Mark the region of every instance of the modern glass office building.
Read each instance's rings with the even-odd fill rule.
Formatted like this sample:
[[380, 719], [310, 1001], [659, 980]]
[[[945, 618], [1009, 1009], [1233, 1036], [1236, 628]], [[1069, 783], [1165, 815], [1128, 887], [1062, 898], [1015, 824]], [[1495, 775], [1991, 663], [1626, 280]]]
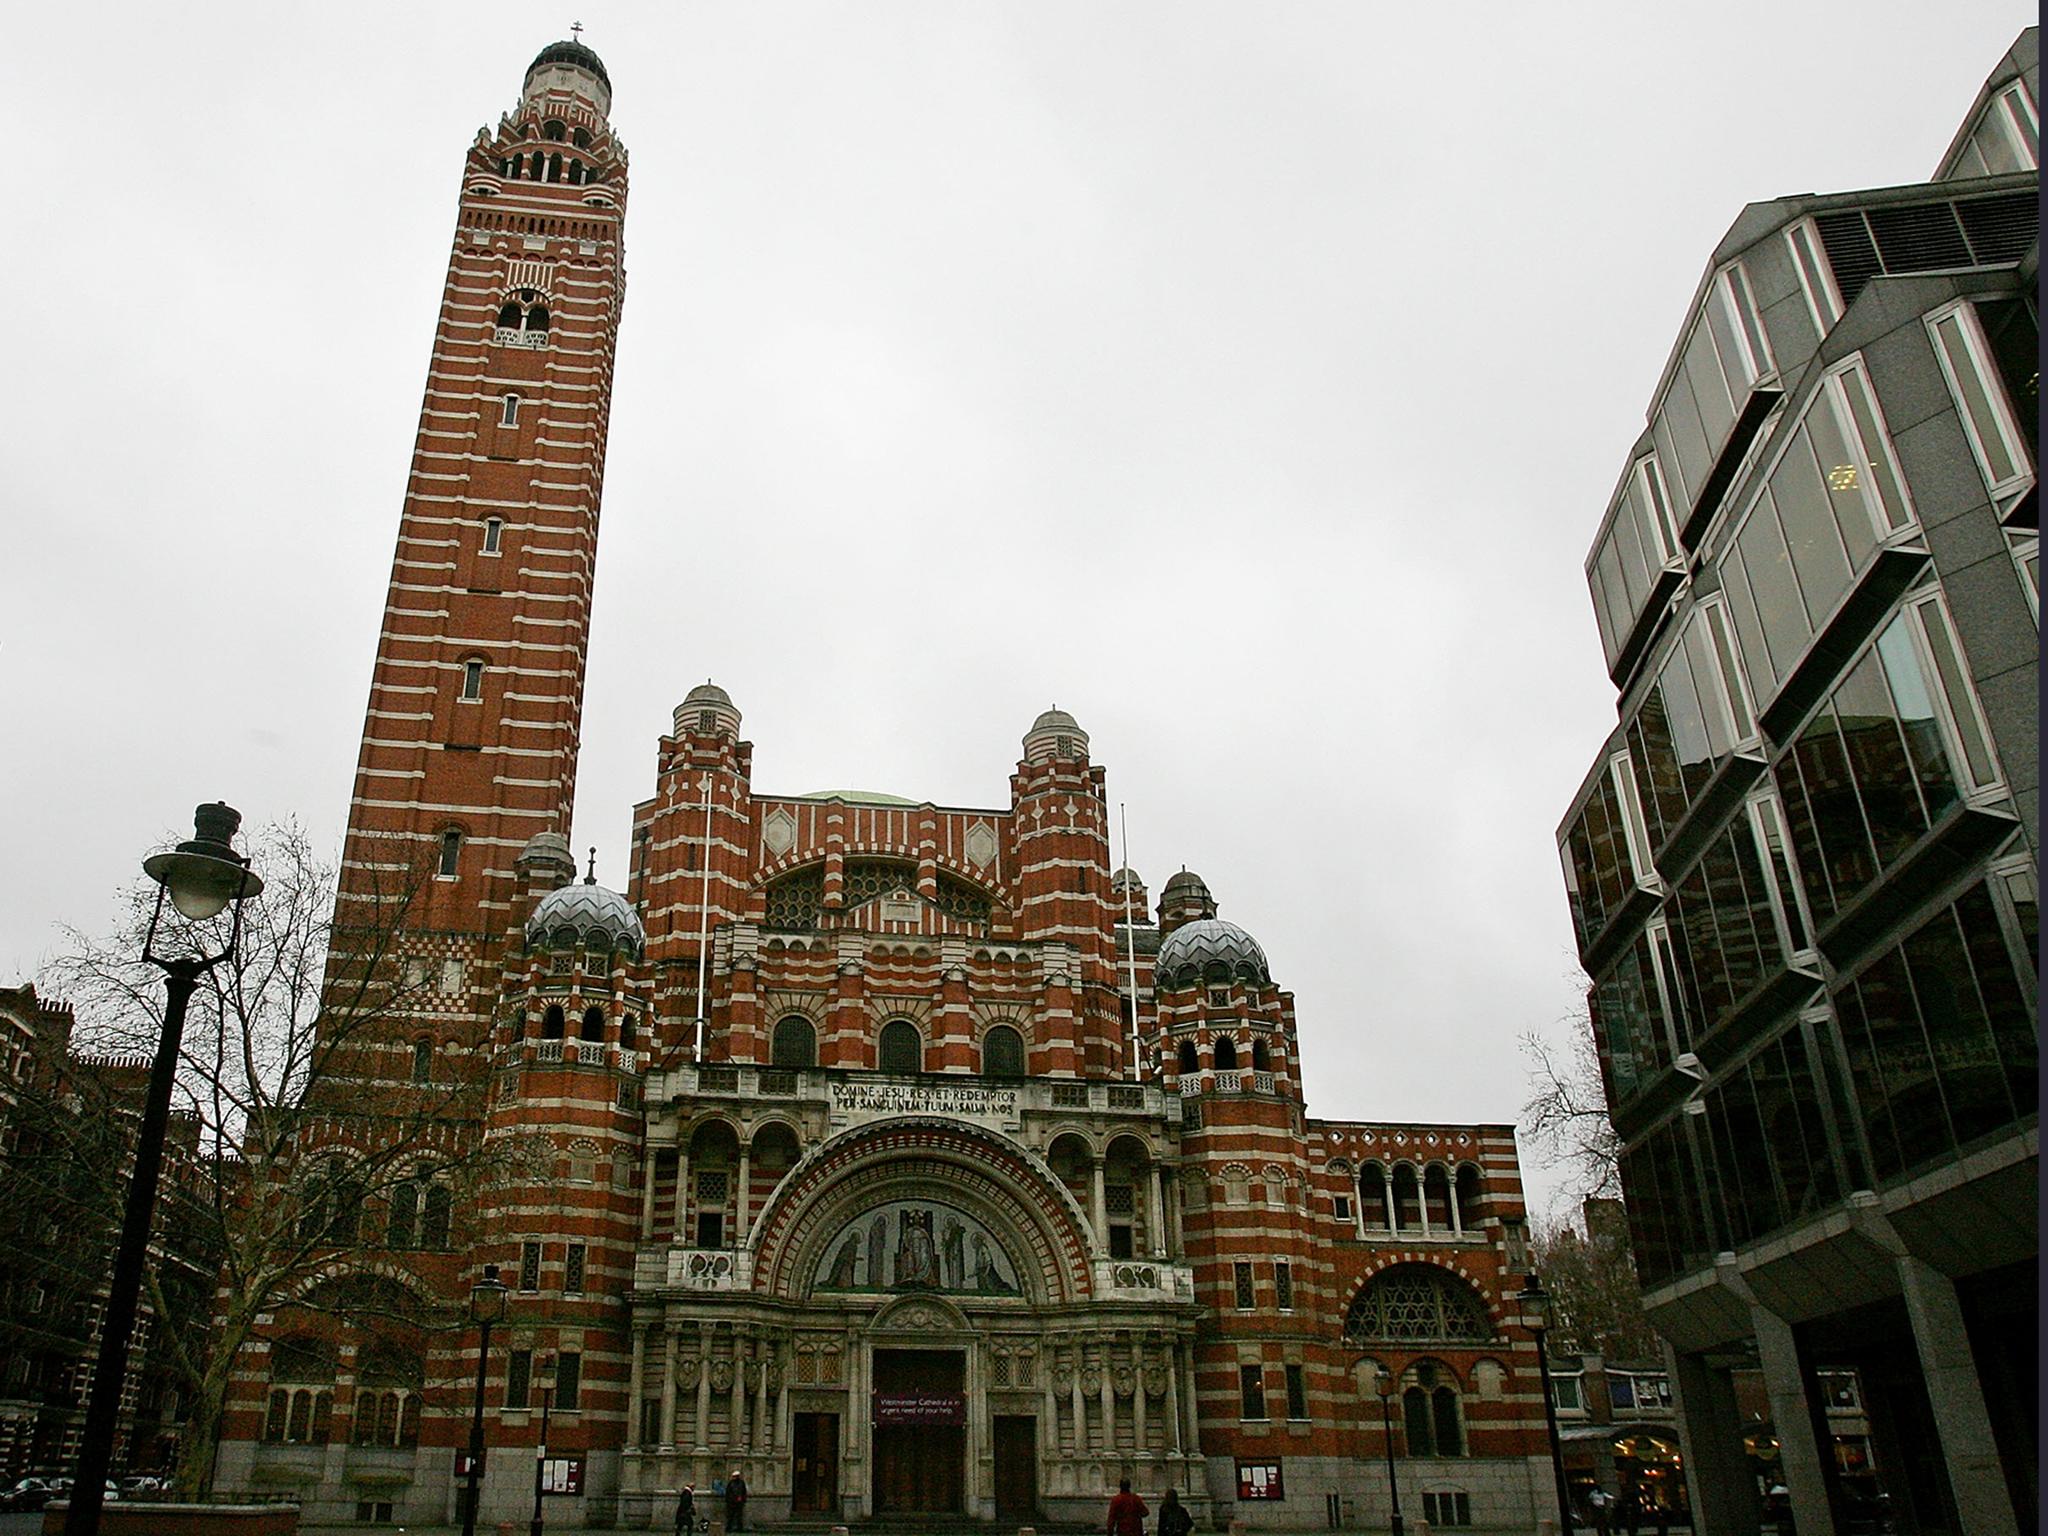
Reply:
[[1801, 1533], [1850, 1530], [1874, 1516], [1840, 1475], [1827, 1431], [1823, 1373], [1854, 1369], [1864, 1386], [1874, 1460], [1896, 1530], [1984, 1533], [2036, 1527], [2038, 627], [2037, 28], [2001, 59], [1927, 182], [1750, 204], [1712, 254], [1586, 564], [1619, 717], [1558, 833], [1647, 1306], [1667, 1346], [1696, 1520], [1715, 1533], [1756, 1530], [1760, 1503], [1730, 1372], [1762, 1367], [1782, 1478]]

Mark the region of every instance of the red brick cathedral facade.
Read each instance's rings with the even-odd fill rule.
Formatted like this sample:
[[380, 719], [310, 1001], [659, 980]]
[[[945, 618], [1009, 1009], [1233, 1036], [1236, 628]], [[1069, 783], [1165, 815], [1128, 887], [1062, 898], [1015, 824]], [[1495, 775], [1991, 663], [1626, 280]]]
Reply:
[[578, 881], [568, 842], [614, 349], [621, 310], [626, 153], [609, 126], [610, 79], [588, 47], [562, 42], [535, 59], [517, 107], [467, 152], [458, 222], [374, 674], [345, 858], [343, 921], [413, 862], [439, 871], [407, 953], [427, 998], [390, 1054], [394, 1087], [447, 1053], [490, 1049], [499, 1061], [482, 1121], [464, 1134], [518, 1139], [550, 1170], [434, 1213], [434, 1192], [362, 1214], [363, 1247], [336, 1261], [380, 1276], [421, 1326], [364, 1338], [288, 1313], [243, 1361], [219, 1467], [224, 1488], [302, 1489], [312, 1518], [446, 1521], [456, 1511], [478, 1345], [460, 1307], [483, 1264], [497, 1263], [513, 1291], [487, 1365], [483, 1523], [526, 1516], [545, 1421], [544, 1501], [551, 1526], [668, 1526], [679, 1489], [745, 1473], [757, 1524], [951, 1513], [987, 1521], [1093, 1521], [1123, 1475], [1149, 1497], [1174, 1487], [1201, 1519], [1300, 1528], [1385, 1522], [1389, 1450], [1407, 1518], [1527, 1531], [1550, 1490], [1536, 1352], [1513, 1298], [1524, 1278], [1524, 1206], [1509, 1126], [1332, 1123], [1307, 1116], [1292, 1004], [1258, 945], [1185, 870], [1151, 894], [1111, 860], [1105, 775], [1077, 722], [1053, 709], [1032, 723], [1002, 805], [969, 810], [864, 793], [757, 793], [738, 708], [712, 684], [690, 690], [658, 745], [653, 794], [635, 808], [628, 891]]

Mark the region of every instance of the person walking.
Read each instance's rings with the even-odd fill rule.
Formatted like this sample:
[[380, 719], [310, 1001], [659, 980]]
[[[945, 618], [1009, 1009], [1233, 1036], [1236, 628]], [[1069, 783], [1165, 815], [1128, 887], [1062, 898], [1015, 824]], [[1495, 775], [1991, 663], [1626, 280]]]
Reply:
[[1143, 1536], [1143, 1521], [1150, 1511], [1141, 1498], [1132, 1492], [1129, 1478], [1122, 1478], [1119, 1484], [1119, 1490], [1109, 1503], [1106, 1522], [1106, 1536]]
[[693, 1531], [695, 1523], [694, 1491], [691, 1485], [686, 1482], [681, 1488], [674, 1516], [676, 1536], [685, 1536]]
[[1157, 1536], [1188, 1536], [1193, 1527], [1193, 1519], [1185, 1506], [1180, 1503], [1176, 1490], [1169, 1488], [1164, 1493], [1158, 1513]]
[[740, 1469], [734, 1469], [725, 1484], [726, 1528], [728, 1532], [741, 1532], [745, 1530], [746, 1505], [748, 1497], [748, 1488]]

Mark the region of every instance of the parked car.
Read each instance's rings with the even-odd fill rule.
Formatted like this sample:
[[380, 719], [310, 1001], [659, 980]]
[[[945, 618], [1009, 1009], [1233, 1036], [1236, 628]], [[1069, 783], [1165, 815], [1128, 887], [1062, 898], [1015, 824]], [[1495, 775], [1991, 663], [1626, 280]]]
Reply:
[[52, 1496], [53, 1490], [49, 1479], [29, 1476], [21, 1478], [4, 1490], [0, 1490], [0, 1508], [10, 1512], [42, 1510]]

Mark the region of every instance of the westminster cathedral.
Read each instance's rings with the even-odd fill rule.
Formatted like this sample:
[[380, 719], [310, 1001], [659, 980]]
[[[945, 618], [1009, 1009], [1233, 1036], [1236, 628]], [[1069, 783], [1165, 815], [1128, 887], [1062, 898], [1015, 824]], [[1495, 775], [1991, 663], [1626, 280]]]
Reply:
[[1384, 1527], [1394, 1490], [1409, 1521], [1530, 1530], [1552, 1482], [1535, 1334], [1516, 1297], [1527, 1281], [1525, 1214], [1512, 1127], [1313, 1119], [1291, 997], [1254, 934], [1223, 914], [1256, 894], [1212, 889], [1185, 867], [1157, 886], [1111, 860], [1107, 775], [1080, 720], [1050, 708], [989, 749], [989, 796], [975, 808], [866, 792], [791, 793], [755, 783], [740, 699], [679, 679], [618, 891], [578, 870], [569, 836], [624, 264], [629, 155], [611, 126], [612, 81], [592, 48], [566, 40], [537, 53], [510, 109], [461, 152], [454, 233], [361, 739], [336, 931], [375, 896], [397, 848], [428, 871], [403, 942], [412, 998], [384, 1056], [394, 1094], [456, 1057], [491, 1061], [488, 1092], [450, 1135], [539, 1149], [521, 1176], [451, 1195], [428, 1166], [406, 1216], [364, 1211], [365, 1244], [335, 1258], [390, 1294], [374, 1329], [311, 1306], [280, 1310], [237, 1360], [216, 1485], [221, 1494], [298, 1495], [309, 1522], [444, 1524], [462, 1519], [481, 1338], [465, 1307], [487, 1264], [508, 1288], [479, 1378], [486, 1431], [477, 1524], [526, 1520], [538, 1495], [550, 1529], [668, 1529], [684, 1485], [707, 1507], [741, 1473], [753, 1526], [1092, 1526], [1124, 1477], [1149, 1502], [1173, 1488], [1202, 1529]]

